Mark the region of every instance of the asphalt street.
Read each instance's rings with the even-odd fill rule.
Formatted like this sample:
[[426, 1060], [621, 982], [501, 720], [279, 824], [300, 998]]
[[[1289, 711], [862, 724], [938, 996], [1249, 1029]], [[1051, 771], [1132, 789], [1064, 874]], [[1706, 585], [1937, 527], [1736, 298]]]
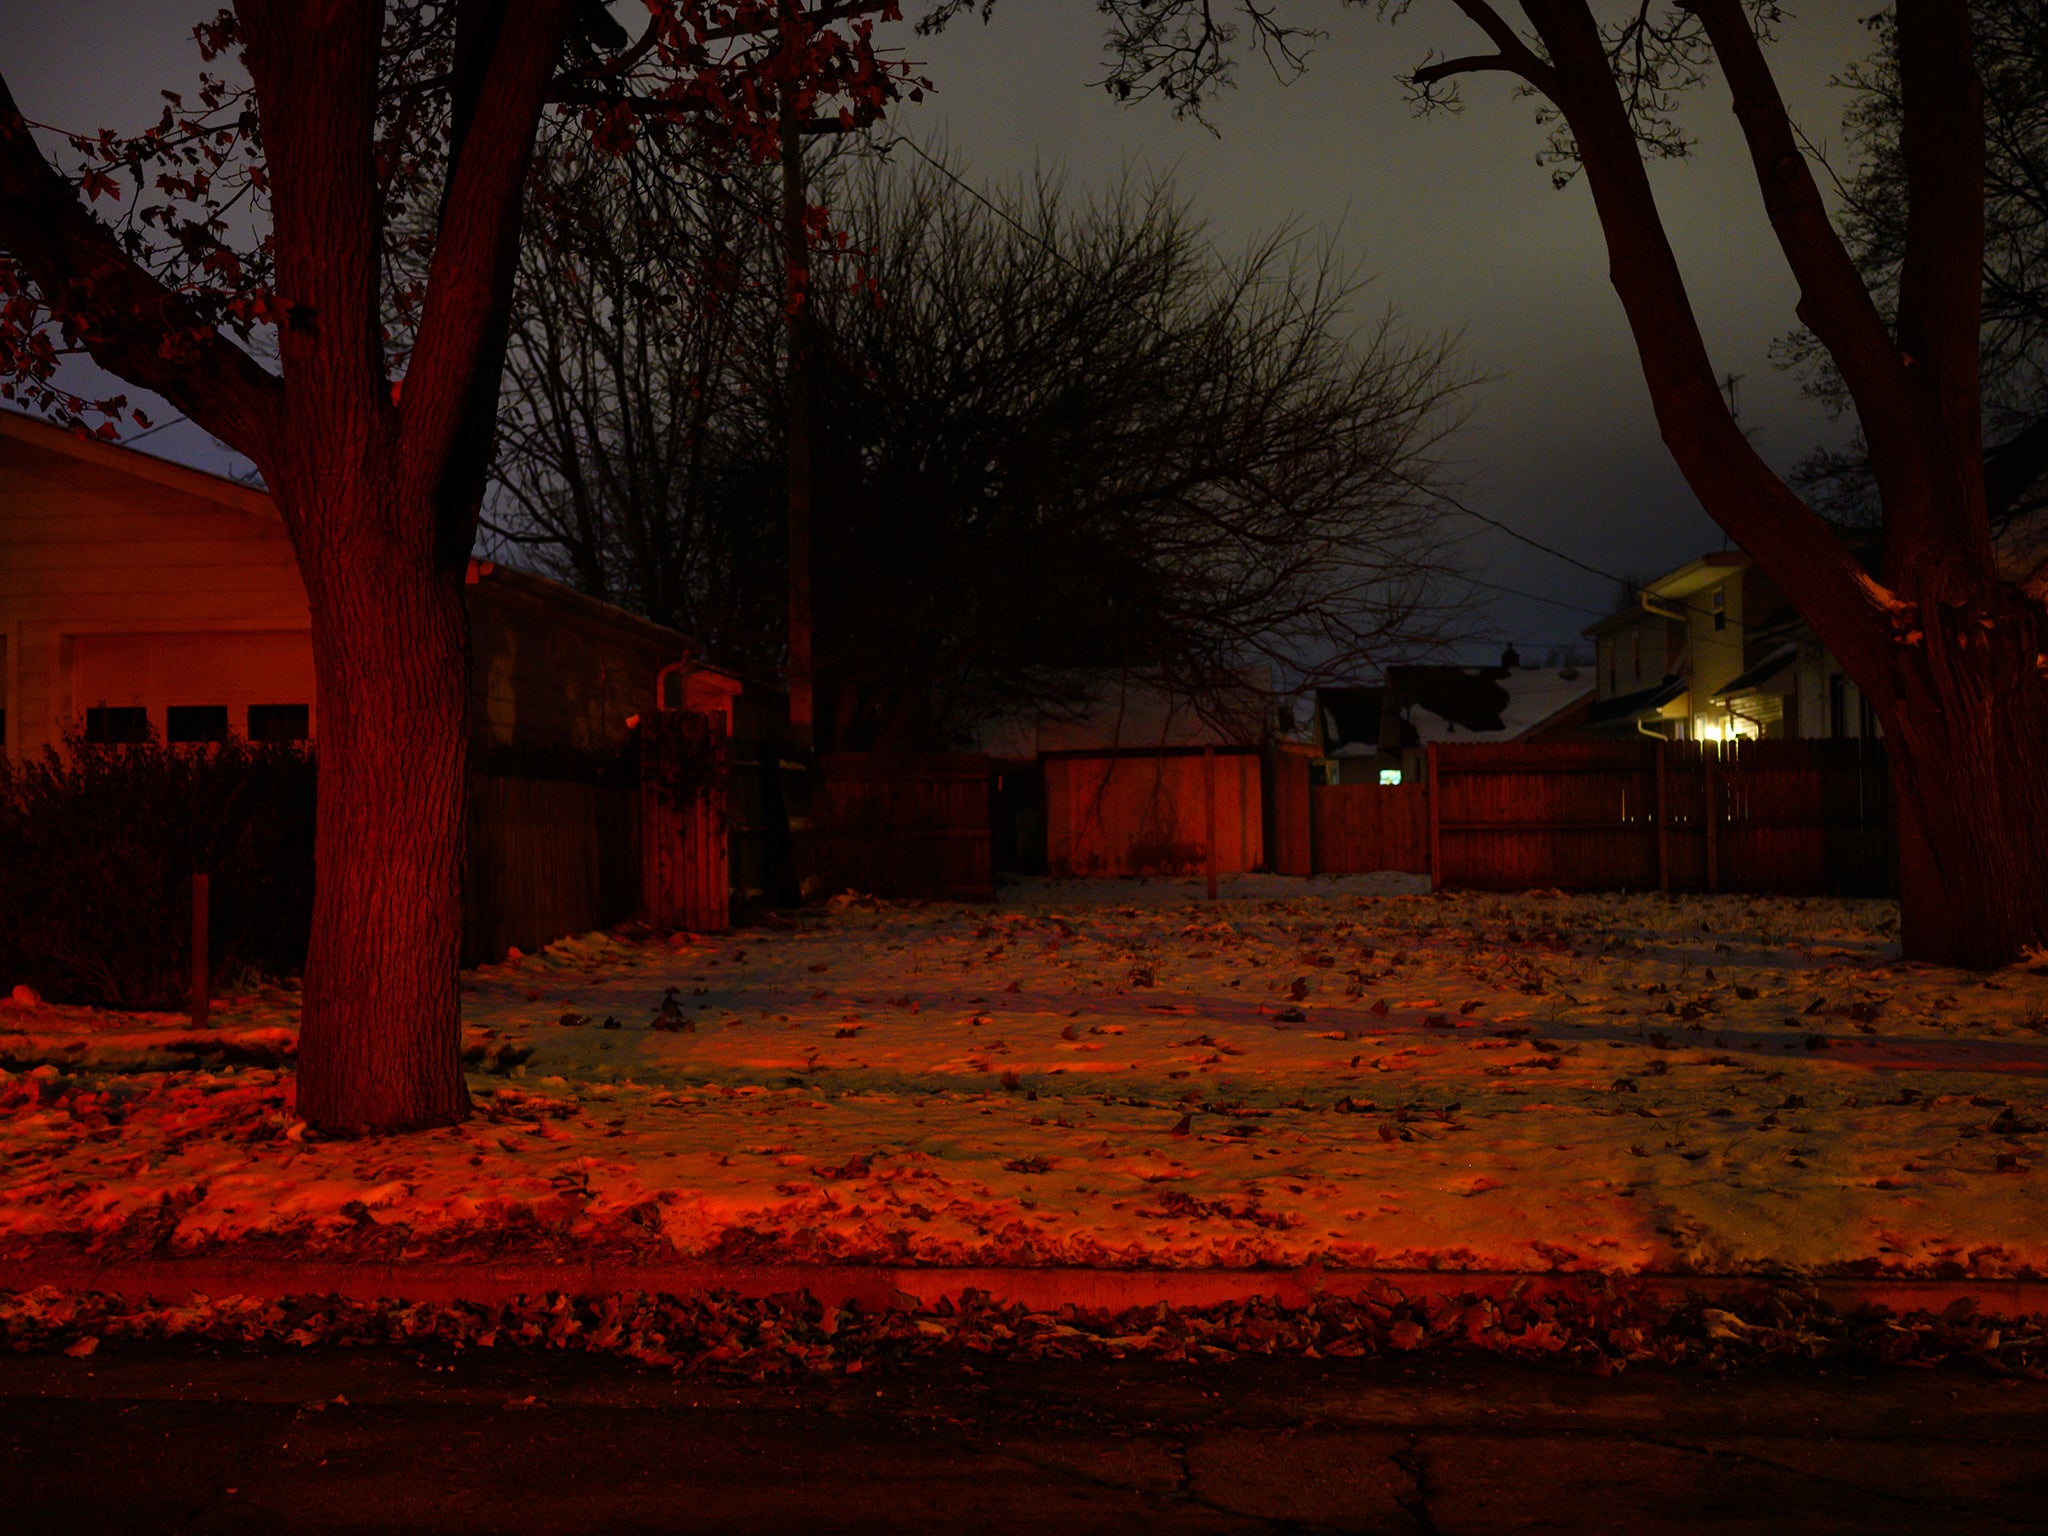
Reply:
[[209, 1354], [104, 1350], [88, 1358], [20, 1354], [0, 1358], [0, 1526], [16, 1531], [535, 1532], [1029, 1531], [1734, 1532], [2048, 1531], [2048, 1384], [1998, 1379], [1967, 1370], [1757, 1371], [1725, 1378], [1634, 1371], [1609, 1379], [1482, 1358], [1399, 1361], [1252, 1360], [1190, 1367], [1149, 1361], [924, 1363], [783, 1384], [736, 1384], [648, 1371], [607, 1359], [500, 1351], [462, 1355], [365, 1350]]

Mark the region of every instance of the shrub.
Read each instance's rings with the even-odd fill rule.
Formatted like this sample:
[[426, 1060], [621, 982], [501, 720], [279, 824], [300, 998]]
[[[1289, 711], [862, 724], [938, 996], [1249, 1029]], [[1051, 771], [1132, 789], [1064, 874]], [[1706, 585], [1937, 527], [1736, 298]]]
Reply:
[[17, 764], [0, 759], [0, 982], [26, 982], [53, 999], [123, 1008], [175, 1008], [190, 994], [191, 877], [196, 870], [210, 874], [210, 956], [215, 979], [245, 969], [295, 975], [304, 963], [313, 891], [314, 765], [310, 752], [296, 745], [231, 742], [201, 746], [101, 745], [74, 738], [41, 758]]

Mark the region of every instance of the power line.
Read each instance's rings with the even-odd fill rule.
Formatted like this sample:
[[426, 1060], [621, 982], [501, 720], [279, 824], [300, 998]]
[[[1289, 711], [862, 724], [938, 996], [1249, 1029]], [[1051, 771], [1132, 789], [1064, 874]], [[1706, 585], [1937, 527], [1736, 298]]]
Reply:
[[1474, 577], [1462, 577], [1463, 581], [1470, 585], [1479, 587], [1504, 595], [1512, 596], [1595, 617], [1605, 617], [1610, 610], [1589, 605], [1574, 603], [1502, 585]]
[[[1396, 471], [1396, 477], [1415, 491], [1464, 516], [1487, 525], [1525, 545], [1584, 572], [1636, 592], [1644, 589], [1632, 578], [1603, 569], [1518, 530], [1501, 519], [1472, 508], [1457, 497], [1438, 488], [1422, 485]], [[900, 144], [909, 148], [921, 161], [1077, 275], [1085, 275], [1057, 246], [1018, 220], [1010, 212], [965, 181], [907, 136], [898, 135], [883, 146], [885, 151]], [[1484, 582], [1474, 582], [1500, 592], [1604, 618], [1610, 610], [1574, 604]], [[1690, 611], [1710, 615], [1711, 610], [1681, 599], [1659, 599]]]

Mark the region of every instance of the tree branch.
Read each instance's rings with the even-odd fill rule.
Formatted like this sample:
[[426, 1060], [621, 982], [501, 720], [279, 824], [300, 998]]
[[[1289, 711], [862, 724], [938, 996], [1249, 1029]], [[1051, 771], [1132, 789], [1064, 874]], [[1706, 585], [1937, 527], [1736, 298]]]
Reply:
[[1984, 126], [1982, 90], [1972, 54], [1968, 0], [1901, 0], [1896, 13], [1901, 106], [1901, 144], [1907, 183], [1906, 235], [1899, 282], [1898, 331], [1900, 348], [1914, 361], [1908, 379], [1927, 432], [1945, 443], [1956, 474], [1936, 489], [1955, 506], [1952, 515], [1980, 572], [1988, 575], [1992, 564], [1981, 476], [1982, 435], [1980, 362], [1984, 239]]
[[503, 0], [503, 14], [485, 64], [473, 118], [451, 167], [424, 307], [399, 410], [404, 474], [423, 489], [439, 495], [441, 478], [465, 421], [478, 371], [499, 354], [490, 345], [493, 332], [505, 326], [510, 282], [509, 252], [515, 257], [523, 189], [536, 127], [574, 0]]
[[1740, 0], [1691, 0], [1729, 81], [1734, 112], [1743, 130], [1769, 221], [1801, 291], [1797, 314], [1834, 359], [1864, 427], [1878, 483], [1890, 507], [1937, 508], [1933, 470], [1916, 451], [1905, 366], [1854, 263], [1833, 226], [1755, 32]]
[[187, 301], [130, 258], [39, 150], [4, 80], [0, 78], [0, 247], [18, 263], [52, 313], [74, 323], [85, 349], [101, 367], [163, 397], [188, 418], [262, 467], [268, 464], [279, 408], [280, 383], [240, 348], [198, 317]]
[[1528, 78], [1522, 66], [1505, 55], [1496, 53], [1487, 55], [1471, 55], [1447, 59], [1435, 64], [1419, 66], [1408, 77], [1414, 84], [1429, 85], [1459, 75], [1484, 72], [1507, 72]]
[[1513, 71], [1539, 84], [1539, 76], [1548, 77], [1549, 67], [1524, 41], [1514, 28], [1485, 0], [1453, 0], [1459, 9], [1487, 35], [1501, 57], [1512, 62]]
[[1563, 114], [1580, 152], [1608, 247], [1611, 279], [1631, 325], [1662, 436], [1686, 478], [1710, 513], [1782, 588], [1812, 595], [1805, 611], [1818, 633], [1881, 707], [1888, 703], [1890, 596], [1868, 578], [1844, 544], [1764, 463], [1736, 423], [1723, 396], [1651, 189], [1634, 131], [1586, 0], [1522, 0], [1556, 73], [1550, 98]]

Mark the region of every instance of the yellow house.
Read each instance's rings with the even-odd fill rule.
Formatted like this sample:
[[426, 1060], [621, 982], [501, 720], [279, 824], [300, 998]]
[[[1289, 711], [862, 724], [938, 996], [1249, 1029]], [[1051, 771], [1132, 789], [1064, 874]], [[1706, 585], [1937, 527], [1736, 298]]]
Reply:
[[[319, 734], [307, 601], [288, 536], [271, 500], [261, 489], [82, 437], [19, 414], [0, 413], [0, 745], [17, 758], [38, 753], [77, 732], [98, 740], [311, 740]], [[516, 773], [565, 755], [602, 755], [624, 742], [628, 719], [653, 707], [657, 675], [692, 649], [684, 635], [535, 575], [473, 561], [468, 575], [473, 655], [472, 722], [477, 766]], [[740, 689], [736, 678], [697, 666], [688, 675], [689, 707], [716, 708]]]

